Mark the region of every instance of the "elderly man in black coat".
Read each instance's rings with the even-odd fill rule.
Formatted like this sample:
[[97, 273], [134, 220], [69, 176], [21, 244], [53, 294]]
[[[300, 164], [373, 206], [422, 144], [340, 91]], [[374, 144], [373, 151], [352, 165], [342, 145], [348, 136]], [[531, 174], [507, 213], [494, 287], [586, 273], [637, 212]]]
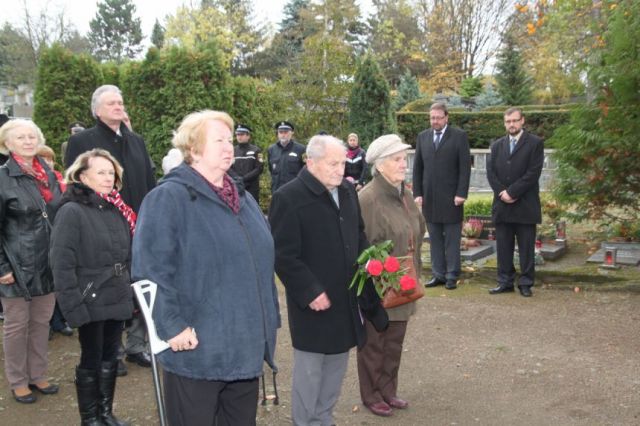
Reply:
[[449, 291], [457, 288], [457, 282], [461, 271], [460, 248], [463, 214], [463, 205], [468, 195], [471, 162], [467, 134], [462, 130], [448, 125], [448, 111], [446, 105], [436, 102], [430, 109], [430, 119], [431, 127], [418, 135], [413, 170], [413, 191], [416, 203], [421, 205], [426, 222], [430, 240], [431, 263], [433, 276], [425, 286], [432, 287], [444, 284]]
[[496, 237], [498, 268], [497, 276], [498, 286], [490, 290], [491, 295], [513, 291], [516, 271], [513, 264], [514, 241], [517, 237], [521, 274], [518, 284], [521, 295], [527, 297], [532, 295], [531, 287], [534, 285], [536, 224], [541, 223], [541, 208], [539, 194], [539, 180], [544, 162], [544, 145], [542, 139], [523, 130], [524, 120], [521, 108], [508, 108], [504, 115], [504, 123], [508, 134], [494, 141], [491, 146], [491, 153], [487, 163], [487, 177], [494, 194], [492, 210], [492, 218], [496, 228]]
[[[137, 213], [144, 197], [155, 185], [153, 167], [144, 142], [141, 136], [131, 131], [125, 123], [126, 115], [124, 104], [121, 92], [117, 86], [109, 85], [104, 85], [97, 88], [92, 95], [91, 106], [92, 113], [96, 120], [95, 126], [72, 135], [69, 140], [65, 157], [65, 168], [70, 167], [79, 155], [95, 148], [100, 148], [105, 150], [115, 157], [123, 168], [123, 184], [120, 192], [123, 200], [128, 205]], [[140, 313], [135, 313], [127, 332], [125, 351], [127, 355], [127, 360], [144, 367], [151, 367], [151, 360], [147, 350], [145, 326]], [[119, 361], [118, 372], [119, 376], [127, 374], [125, 365]]]
[[289, 323], [294, 353], [292, 396], [292, 412], [294, 425], [333, 424], [333, 412], [347, 367], [349, 350], [356, 345], [363, 346], [366, 337], [361, 312], [379, 329], [386, 329], [388, 318], [372, 285], [367, 285], [361, 297], [356, 297], [355, 288], [347, 289], [356, 270], [356, 258], [368, 246], [355, 187], [343, 178], [346, 159], [346, 148], [342, 142], [331, 136], [314, 136], [306, 147], [307, 164], [296, 178], [274, 193], [269, 215], [276, 250], [275, 269], [286, 289]]

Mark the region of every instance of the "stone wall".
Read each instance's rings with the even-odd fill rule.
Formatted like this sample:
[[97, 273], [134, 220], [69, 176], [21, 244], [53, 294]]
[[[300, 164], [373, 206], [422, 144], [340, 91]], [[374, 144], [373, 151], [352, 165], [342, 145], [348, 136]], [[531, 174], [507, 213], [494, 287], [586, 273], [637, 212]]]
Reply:
[[[470, 192], [490, 192], [491, 190], [486, 175], [486, 168], [487, 158], [490, 152], [490, 149], [471, 149], [472, 164], [470, 182]], [[540, 181], [540, 186], [542, 191], [546, 191], [550, 190], [551, 184], [558, 166], [553, 158], [554, 149], [544, 149], [545, 157], [543, 169]], [[407, 180], [411, 182], [413, 166], [413, 159], [415, 150], [409, 150], [408, 158], [409, 168], [407, 172]]]

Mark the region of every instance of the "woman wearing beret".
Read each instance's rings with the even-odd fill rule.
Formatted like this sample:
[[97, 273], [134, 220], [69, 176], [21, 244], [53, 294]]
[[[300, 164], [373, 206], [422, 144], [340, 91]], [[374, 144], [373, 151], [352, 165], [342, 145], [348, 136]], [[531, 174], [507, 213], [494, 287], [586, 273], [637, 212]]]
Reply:
[[184, 162], [166, 175], [158, 186], [148, 194], [142, 205], [133, 246], [133, 274], [135, 279], [149, 279], [158, 285], [153, 314], [158, 336], [169, 343], [170, 349], [157, 355], [163, 370], [164, 389], [168, 421], [171, 426], [251, 425], [256, 423], [258, 383], [265, 361], [273, 367], [276, 333], [279, 322], [278, 302], [274, 279], [274, 245], [267, 223], [256, 201], [238, 188], [228, 173], [234, 158], [232, 139], [233, 121], [227, 113], [215, 111], [201, 111], [186, 116], [174, 136], [173, 145], [181, 151]]
[[53, 228], [50, 255], [58, 302], [65, 318], [72, 327], [79, 327], [78, 334], [81, 349], [80, 362], [75, 371], [75, 383], [82, 426], [96, 426], [101, 425], [118, 426], [129, 424], [117, 419], [112, 412], [117, 370], [117, 355], [125, 320], [131, 318], [133, 309], [129, 264], [131, 255], [131, 236], [134, 232], [136, 216], [132, 209], [123, 202], [118, 191], [122, 184], [122, 168], [112, 155], [101, 149], [93, 149], [78, 156], [66, 173], [68, 184]]
[[[399, 136], [391, 134], [382, 136], [372, 142], [367, 151], [366, 160], [372, 167], [373, 179], [358, 193], [367, 237], [371, 244], [377, 244], [387, 240], [393, 241], [394, 246], [392, 255], [399, 257], [405, 256], [412, 251], [415, 270], [419, 273], [421, 269], [420, 249], [425, 227], [424, 218], [413, 201], [413, 196], [404, 184], [407, 165], [407, 150], [410, 146], [402, 142]], [[380, 332], [375, 329], [370, 322], [366, 320], [367, 338], [366, 345], [358, 351], [357, 359], [360, 390], [362, 400], [365, 406], [376, 415], [391, 416], [394, 409], [404, 409], [410, 404], [398, 396], [398, 375], [404, 338], [409, 318], [415, 311], [415, 301], [395, 308], [388, 308], [389, 326], [387, 330]]]

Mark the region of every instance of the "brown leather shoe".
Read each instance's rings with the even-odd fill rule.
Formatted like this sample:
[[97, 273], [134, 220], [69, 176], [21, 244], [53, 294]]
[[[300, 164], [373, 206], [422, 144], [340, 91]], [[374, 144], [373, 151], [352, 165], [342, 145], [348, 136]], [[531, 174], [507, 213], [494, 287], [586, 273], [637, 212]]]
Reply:
[[373, 404], [364, 405], [373, 413], [373, 414], [384, 417], [388, 417], [392, 415], [393, 411], [389, 405], [385, 402], [384, 401], [380, 401]]
[[390, 407], [398, 409], [403, 409], [407, 408], [409, 404], [408, 401], [402, 399], [397, 397], [393, 397], [386, 401]]

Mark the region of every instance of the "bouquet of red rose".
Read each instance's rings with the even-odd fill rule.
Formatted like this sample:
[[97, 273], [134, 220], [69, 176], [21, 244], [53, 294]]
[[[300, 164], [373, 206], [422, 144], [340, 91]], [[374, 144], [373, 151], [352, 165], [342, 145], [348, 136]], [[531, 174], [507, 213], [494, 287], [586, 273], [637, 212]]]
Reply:
[[349, 287], [350, 290], [357, 283], [357, 296], [361, 294], [367, 279], [371, 278], [379, 298], [383, 298], [389, 288], [393, 288], [399, 292], [412, 292], [416, 287], [416, 280], [412, 277], [404, 273], [405, 271], [401, 270], [399, 258], [389, 255], [393, 248], [393, 243], [390, 239], [370, 247], [363, 251], [356, 261], [358, 268]]

